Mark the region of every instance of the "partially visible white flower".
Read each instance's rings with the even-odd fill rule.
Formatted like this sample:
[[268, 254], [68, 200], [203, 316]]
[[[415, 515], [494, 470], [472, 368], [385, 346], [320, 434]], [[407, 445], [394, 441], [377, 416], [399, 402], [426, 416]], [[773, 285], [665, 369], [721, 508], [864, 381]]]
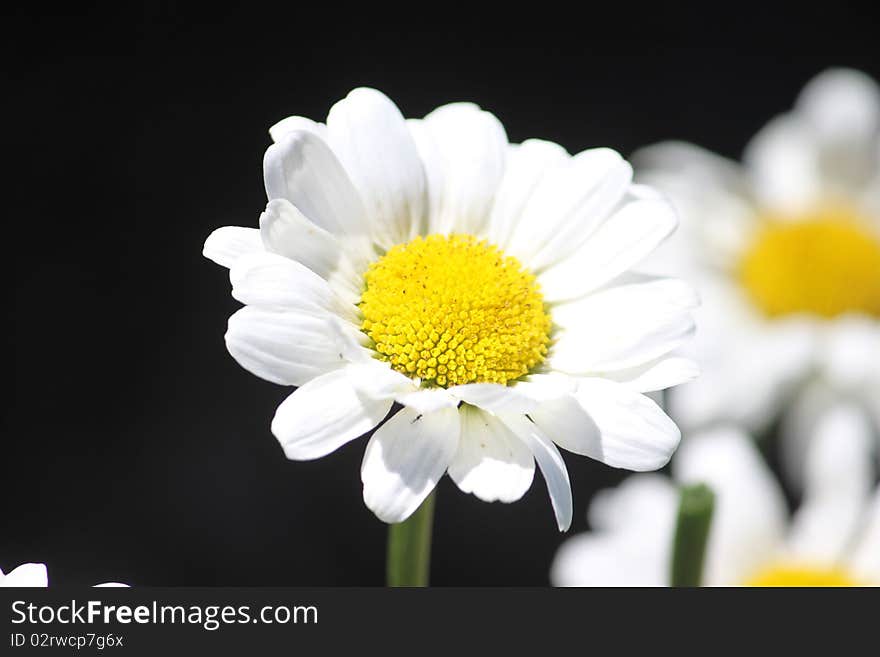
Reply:
[[880, 487], [872, 493], [872, 474], [865, 455], [870, 446], [868, 436], [850, 433], [843, 439], [827, 426], [809, 448], [804, 500], [790, 517], [781, 488], [748, 436], [733, 428], [719, 428], [684, 440], [673, 462], [674, 480], [657, 474], [632, 475], [616, 488], [599, 492], [588, 511], [592, 531], [572, 537], [562, 544], [552, 565], [551, 580], [557, 586], [668, 586], [679, 497], [678, 484], [706, 483], [715, 492], [716, 502], [706, 550], [704, 585], [762, 585], [795, 586], [880, 585]]
[[[0, 587], [40, 588], [44, 588], [48, 586], [48, 582], [47, 569], [45, 564], [33, 563], [26, 563], [15, 568], [10, 572], [5, 574], [0, 569]], [[128, 587], [128, 585], [114, 582], [95, 585], [95, 587]]]
[[0, 587], [36, 587], [40, 588], [48, 586], [47, 570], [45, 564], [27, 563], [14, 568], [11, 572], [5, 574], [0, 569]]
[[880, 90], [872, 79], [857, 71], [837, 69], [824, 72], [806, 86], [792, 111], [771, 121], [748, 145], [741, 165], [686, 143], [670, 142], [649, 147], [633, 155], [639, 179], [668, 193], [681, 214], [681, 230], [659, 250], [649, 266], [652, 271], [682, 276], [696, 283], [704, 304], [697, 314], [697, 336], [682, 352], [701, 363], [701, 379], [676, 389], [669, 396], [669, 412], [688, 432], [718, 421], [730, 421], [760, 433], [784, 411], [784, 465], [796, 485], [802, 480], [805, 452], [825, 414], [834, 414], [840, 405], [855, 406], [880, 439], [880, 274]]
[[[271, 428], [291, 460], [315, 460], [379, 427], [367, 444], [361, 472], [365, 504], [384, 522], [400, 522], [412, 514], [447, 471], [460, 489], [486, 501], [515, 502], [531, 487], [536, 461], [544, 476], [560, 530], [569, 527], [572, 509], [568, 474], [557, 446], [616, 467], [647, 471], [665, 465], [681, 438], [677, 427], [646, 394], [692, 379], [697, 371], [690, 360], [666, 357], [692, 334], [693, 289], [679, 281], [633, 274], [630, 270], [672, 232], [678, 222], [669, 204], [649, 188], [631, 184], [632, 168], [613, 150], [598, 148], [571, 156], [558, 144], [537, 140], [511, 145], [496, 117], [469, 102], [444, 105], [420, 120], [405, 120], [393, 102], [375, 89], [356, 89], [332, 108], [324, 125], [299, 116], [286, 119], [269, 130], [274, 140], [263, 160], [268, 203], [257, 228], [223, 227], [209, 235], [204, 255], [229, 269], [234, 298], [247, 305], [231, 317], [225, 342], [232, 356], [253, 374], [280, 385], [299, 386], [277, 409]], [[404, 407], [382, 424], [396, 402]]]

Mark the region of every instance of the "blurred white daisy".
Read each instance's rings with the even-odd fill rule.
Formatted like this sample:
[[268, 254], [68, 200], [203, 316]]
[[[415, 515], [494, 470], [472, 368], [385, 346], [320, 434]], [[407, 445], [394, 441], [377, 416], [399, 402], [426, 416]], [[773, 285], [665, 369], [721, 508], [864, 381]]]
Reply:
[[880, 585], [880, 488], [872, 494], [872, 475], [864, 454], [871, 446], [866, 436], [824, 434], [811, 444], [807, 460], [804, 500], [790, 518], [780, 486], [747, 435], [731, 428], [719, 428], [684, 440], [672, 463], [674, 480], [657, 474], [632, 475], [615, 489], [602, 491], [594, 498], [588, 514], [592, 530], [564, 541], [553, 562], [550, 579], [557, 586], [668, 586], [679, 497], [677, 484], [707, 483], [717, 498], [705, 555], [704, 585], [789, 586], [831, 586]]
[[[36, 588], [44, 588], [48, 586], [48, 578], [46, 564], [34, 563], [26, 563], [15, 568], [5, 575], [0, 569], [0, 588], [5, 587]], [[94, 587], [128, 587], [128, 585], [114, 582], [99, 584]]]
[[641, 179], [668, 193], [681, 213], [682, 229], [657, 254], [651, 270], [686, 276], [695, 282], [703, 300], [696, 338], [684, 351], [700, 361], [702, 378], [670, 394], [669, 412], [687, 431], [717, 420], [729, 420], [759, 432], [777, 418], [783, 406], [791, 409], [784, 423], [785, 467], [799, 483], [806, 446], [825, 416], [844, 403], [863, 409], [856, 431], [872, 426], [875, 435], [880, 435], [880, 215], [880, 91], [872, 79], [853, 70], [830, 70], [813, 79], [802, 92], [793, 111], [771, 121], [748, 145], [741, 165], [685, 143], [663, 143], [640, 151], [634, 157]]
[[264, 179], [269, 202], [257, 228], [221, 227], [205, 241], [204, 255], [230, 269], [233, 297], [247, 305], [230, 318], [226, 341], [229, 352], [246, 369], [270, 382], [299, 387], [279, 407], [270, 426], [291, 460], [317, 459], [378, 427], [396, 402], [404, 406], [374, 432], [367, 446], [361, 472], [364, 502], [383, 522], [401, 522], [415, 511], [446, 471], [461, 490], [487, 501], [515, 502], [531, 486], [536, 460], [545, 478], [560, 530], [569, 527], [572, 510], [568, 473], [556, 445], [617, 467], [649, 471], [665, 464], [680, 440], [678, 428], [645, 393], [681, 383], [696, 375], [692, 362], [665, 356], [693, 333], [694, 292], [680, 281], [627, 273], [673, 231], [678, 220], [668, 203], [651, 190], [631, 183], [632, 167], [611, 149], [593, 149], [572, 156], [555, 143], [533, 140], [511, 146], [498, 119], [470, 103], [441, 106], [421, 120], [405, 120], [393, 102], [376, 90], [361, 88], [333, 106], [324, 125], [299, 116], [287, 118], [269, 130], [274, 141], [264, 157]]

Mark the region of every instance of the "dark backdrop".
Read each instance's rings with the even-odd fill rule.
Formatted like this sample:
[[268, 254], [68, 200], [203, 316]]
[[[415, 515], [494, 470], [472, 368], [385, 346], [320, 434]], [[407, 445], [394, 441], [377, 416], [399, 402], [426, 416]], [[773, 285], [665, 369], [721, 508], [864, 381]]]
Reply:
[[[797, 13], [706, 5], [698, 12], [647, 16], [635, 5], [612, 17], [590, 5], [534, 6], [528, 15], [479, 13], [474, 5], [413, 5], [405, 10], [351, 16], [343, 5], [277, 14], [277, 7], [183, 12], [160, 1], [127, 16], [95, 9], [68, 16], [6, 15], [7, 49], [4, 256], [8, 296], [4, 362], [8, 381], [0, 447], [0, 567], [7, 569], [25, 561], [47, 561], [54, 583], [88, 584], [113, 579], [139, 584], [237, 584], [264, 585], [381, 584], [386, 528], [362, 505], [359, 475], [362, 441], [315, 462], [288, 462], [268, 429], [273, 410], [290, 390], [261, 381], [236, 365], [223, 346], [226, 317], [235, 310], [225, 271], [200, 256], [203, 240], [218, 225], [254, 225], [265, 202], [260, 169], [269, 125], [291, 113], [322, 119], [330, 105], [357, 85], [375, 86], [393, 97], [406, 116], [421, 116], [440, 103], [471, 99], [499, 115], [512, 142], [533, 136], [559, 141], [572, 152], [603, 144], [627, 153], [641, 145], [670, 137], [686, 138], [733, 157], [769, 117], [788, 108], [802, 84], [828, 65], [851, 65], [879, 76], [874, 18], [841, 3], [815, 10], [802, 3]], [[537, 475], [531, 491], [516, 505], [485, 504], [441, 481], [437, 511], [432, 580], [438, 584], [545, 584], [551, 557], [560, 541], [542, 478]], [[581, 457], [567, 458], [575, 496], [574, 531], [582, 531], [592, 491], [616, 483], [624, 474]]]

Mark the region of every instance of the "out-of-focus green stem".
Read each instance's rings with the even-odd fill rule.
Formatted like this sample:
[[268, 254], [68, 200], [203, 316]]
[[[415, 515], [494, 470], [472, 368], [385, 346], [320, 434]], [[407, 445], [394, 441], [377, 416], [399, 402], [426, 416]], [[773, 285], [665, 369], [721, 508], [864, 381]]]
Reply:
[[714, 495], [711, 489], [704, 484], [690, 485], [681, 489], [670, 576], [670, 585], [674, 587], [696, 587], [701, 585], [706, 547], [714, 508]]
[[394, 587], [423, 587], [428, 585], [430, 566], [432, 531], [436, 490], [430, 494], [413, 514], [403, 522], [389, 525], [387, 552], [387, 585]]

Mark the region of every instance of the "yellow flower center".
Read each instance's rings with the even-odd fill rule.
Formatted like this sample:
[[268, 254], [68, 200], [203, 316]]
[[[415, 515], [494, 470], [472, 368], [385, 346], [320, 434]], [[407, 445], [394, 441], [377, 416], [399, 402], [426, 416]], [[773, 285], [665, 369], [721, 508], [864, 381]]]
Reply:
[[364, 319], [361, 329], [374, 341], [376, 351], [396, 370], [430, 385], [443, 387], [474, 382], [506, 383], [528, 373], [545, 358], [550, 338], [551, 322], [534, 276], [523, 268], [517, 259], [505, 255], [496, 247], [469, 235], [452, 234], [421, 237], [393, 247], [364, 273], [366, 286], [360, 304]]
[[819, 211], [795, 220], [781, 221], [771, 217], [741, 262], [740, 276], [743, 286], [756, 305], [769, 317], [799, 313], [805, 313], [831, 318], [847, 313], [860, 313], [880, 317], [880, 237], [868, 231], [867, 222], [849, 209], [833, 208]]
[[839, 567], [821, 567], [779, 564], [771, 566], [760, 571], [746, 582], [745, 586], [758, 587], [848, 587], [860, 585], [849, 573]]

